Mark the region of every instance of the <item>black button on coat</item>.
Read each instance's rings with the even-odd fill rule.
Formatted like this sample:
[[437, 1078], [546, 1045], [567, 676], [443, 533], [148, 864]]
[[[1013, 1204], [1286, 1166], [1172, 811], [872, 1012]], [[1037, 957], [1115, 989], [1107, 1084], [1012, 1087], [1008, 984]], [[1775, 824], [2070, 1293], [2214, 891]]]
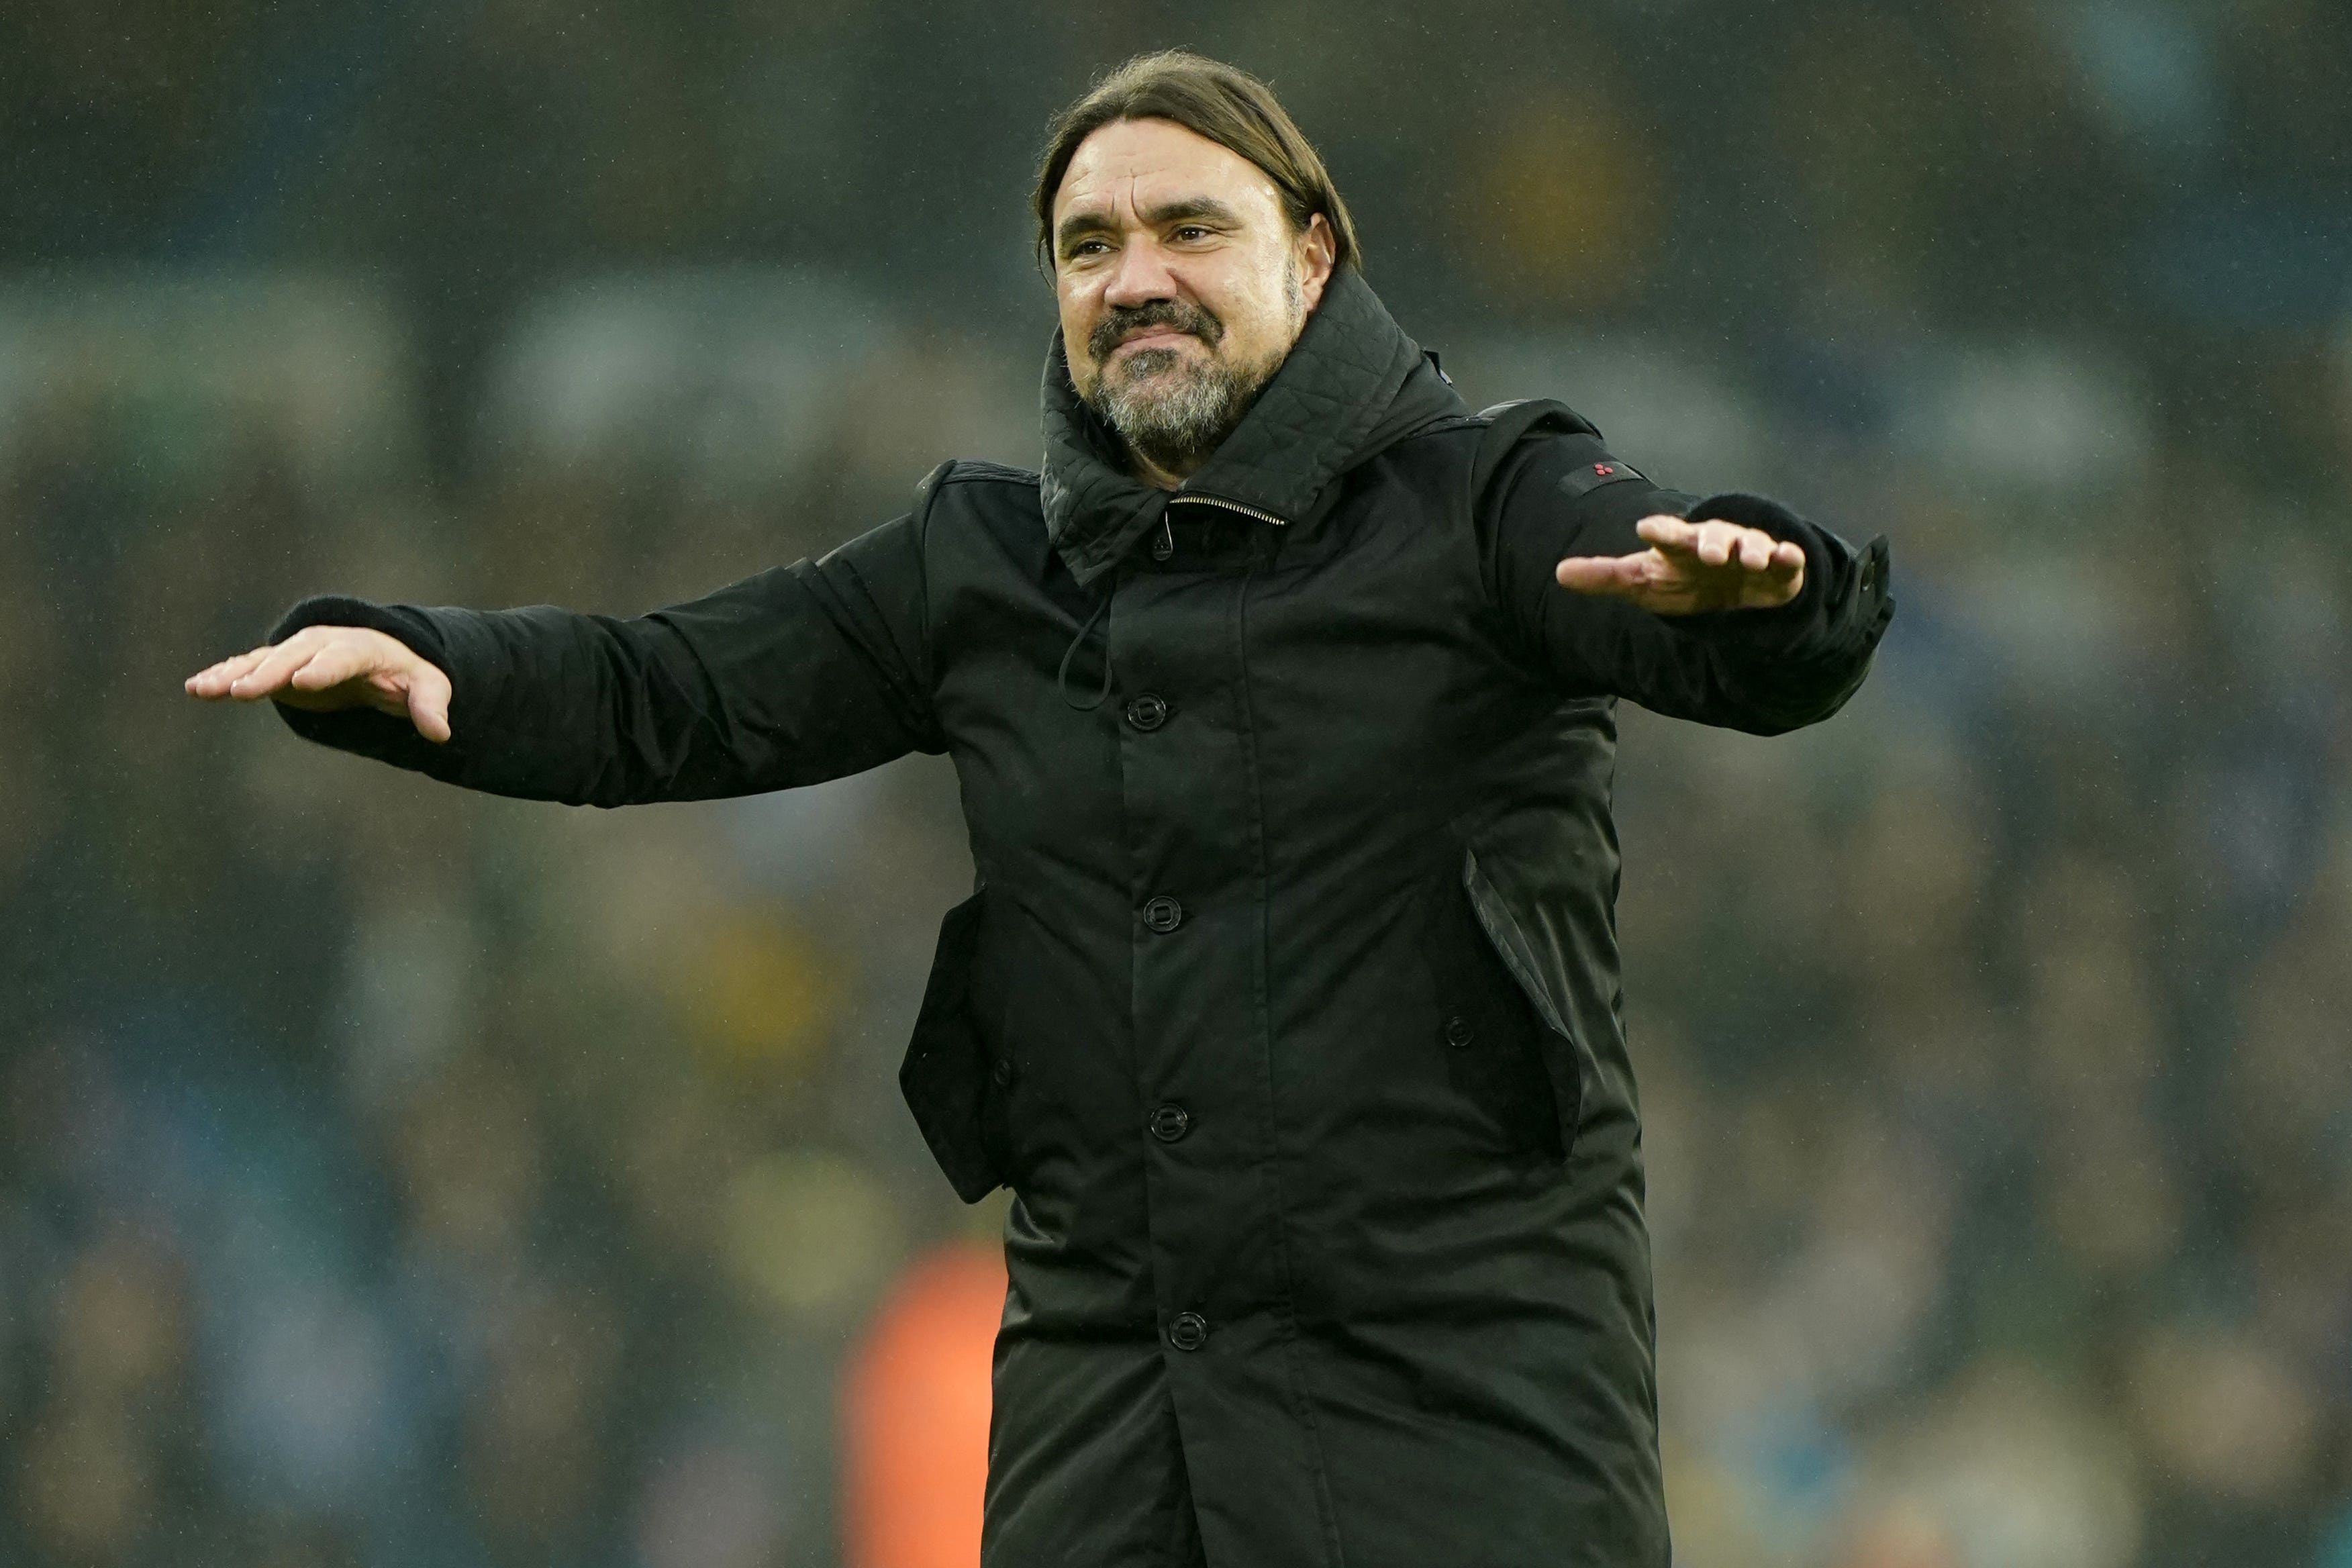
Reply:
[[[318, 621], [373, 625], [405, 639], [453, 678], [452, 742], [438, 748], [387, 715], [281, 713], [300, 734], [480, 790], [604, 806], [776, 790], [871, 767], [914, 750], [950, 754], [958, 771], [980, 886], [948, 915], [902, 1078], [916, 1120], [963, 1196], [1012, 1185], [983, 1559], [992, 1568], [1430, 1568], [1436, 1564], [1664, 1566], [1668, 1558], [1655, 1426], [1652, 1307], [1634, 1087], [1620, 1022], [1612, 791], [1615, 701], [1767, 734], [1823, 719], [1858, 686], [1891, 612], [1883, 539], [1863, 552], [1762, 497], [1662, 490], [1572, 416], [1498, 444], [1352, 271], [1342, 271], [1246, 420], [1173, 495], [1136, 483], [1049, 353], [1044, 474], [956, 461], [925, 480], [915, 510], [832, 551], [638, 618], [304, 600], [272, 635]], [[1556, 585], [1561, 556], [1640, 550], [1633, 521], [1656, 511], [1738, 520], [1804, 547], [1805, 590], [1785, 607], [1668, 619]]]

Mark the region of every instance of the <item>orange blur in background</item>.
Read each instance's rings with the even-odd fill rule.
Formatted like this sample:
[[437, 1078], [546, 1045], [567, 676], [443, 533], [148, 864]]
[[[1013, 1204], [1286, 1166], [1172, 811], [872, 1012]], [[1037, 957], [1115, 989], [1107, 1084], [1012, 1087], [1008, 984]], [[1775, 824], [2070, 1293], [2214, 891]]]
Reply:
[[979, 1560], [991, 1407], [992, 1348], [1005, 1297], [1006, 1271], [995, 1248], [960, 1241], [940, 1247], [912, 1266], [884, 1300], [844, 1379], [845, 1559], [849, 1568], [969, 1568]]

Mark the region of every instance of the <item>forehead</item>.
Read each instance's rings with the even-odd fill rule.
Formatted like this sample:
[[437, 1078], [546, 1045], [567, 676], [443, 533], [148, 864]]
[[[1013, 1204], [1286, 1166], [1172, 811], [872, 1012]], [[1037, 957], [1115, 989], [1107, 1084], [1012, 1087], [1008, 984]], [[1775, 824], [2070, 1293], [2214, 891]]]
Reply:
[[1272, 179], [1249, 160], [1171, 120], [1147, 119], [1111, 122], [1091, 132], [1076, 149], [1055, 196], [1053, 215], [1055, 221], [1076, 212], [1141, 207], [1194, 196], [1213, 196], [1241, 207], [1261, 203], [1267, 211], [1279, 210], [1279, 195]]

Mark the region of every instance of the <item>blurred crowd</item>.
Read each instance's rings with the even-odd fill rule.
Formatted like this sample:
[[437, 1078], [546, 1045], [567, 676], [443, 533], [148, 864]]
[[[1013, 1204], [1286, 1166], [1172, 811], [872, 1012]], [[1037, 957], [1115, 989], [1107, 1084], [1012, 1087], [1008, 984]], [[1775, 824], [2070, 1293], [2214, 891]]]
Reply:
[[[806, 792], [606, 814], [472, 796], [297, 742], [267, 711], [198, 709], [180, 679], [258, 637], [302, 593], [634, 613], [825, 547], [893, 514], [942, 456], [1033, 463], [1048, 298], [1030, 268], [1020, 198], [1045, 114], [1126, 49], [1180, 40], [1152, 7], [548, 5], [122, 5], [0, 11], [0, 1563], [40, 1566], [865, 1568], [845, 1441], [880, 1304], [994, 1246], [1003, 1199], [965, 1210], [929, 1163], [894, 1081], [940, 912], [970, 889], [951, 767], [924, 757]], [[1627, 714], [1619, 781], [1629, 1026], [1648, 1128], [1670, 1502], [1685, 1568], [2352, 1568], [2352, 12], [2330, 0], [2001, 0], [1940, 7], [1624, 0], [1570, 9], [1506, 2], [1468, 21], [1382, 5], [1189, 7], [1182, 38], [1271, 75], [1359, 205], [1377, 287], [1472, 397], [1562, 396], [1666, 484], [1770, 493], [1856, 540], [1891, 533], [1899, 610], [1869, 686], [1831, 725], [1769, 742]]]

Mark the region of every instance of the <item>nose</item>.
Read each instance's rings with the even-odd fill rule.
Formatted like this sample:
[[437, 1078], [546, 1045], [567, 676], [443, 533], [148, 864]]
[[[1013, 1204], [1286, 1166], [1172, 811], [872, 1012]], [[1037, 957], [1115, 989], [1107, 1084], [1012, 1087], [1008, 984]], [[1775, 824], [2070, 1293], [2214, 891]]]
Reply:
[[1115, 307], [1134, 306], [1159, 300], [1174, 298], [1178, 290], [1163, 248], [1150, 237], [1139, 237], [1121, 248], [1113, 270], [1104, 288], [1104, 303]]

